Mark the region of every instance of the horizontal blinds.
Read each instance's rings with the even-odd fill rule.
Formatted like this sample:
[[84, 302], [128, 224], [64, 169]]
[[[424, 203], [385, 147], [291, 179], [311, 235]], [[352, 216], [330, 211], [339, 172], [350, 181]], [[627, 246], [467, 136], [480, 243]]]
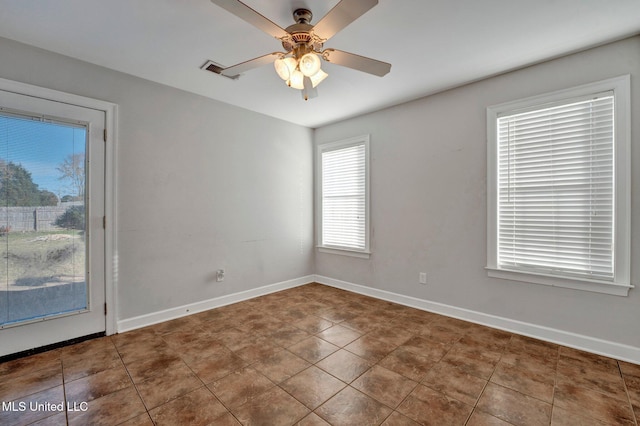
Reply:
[[613, 165], [614, 119], [614, 99], [611, 92], [594, 98], [498, 118], [499, 159], [498, 164], [498, 264], [500, 268], [528, 270], [564, 276], [579, 276], [602, 280], [613, 280], [614, 174]]
[[342, 148], [322, 152], [321, 156], [322, 180], [322, 245], [340, 247], [359, 250], [364, 250], [366, 246], [366, 187], [365, 144], [358, 144]]

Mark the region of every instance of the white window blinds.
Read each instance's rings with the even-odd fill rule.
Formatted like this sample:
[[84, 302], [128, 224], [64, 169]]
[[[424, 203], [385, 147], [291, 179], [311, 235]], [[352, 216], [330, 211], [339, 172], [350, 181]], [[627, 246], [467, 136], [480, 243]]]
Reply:
[[366, 201], [366, 143], [359, 143], [321, 151], [321, 246], [332, 247], [363, 251], [367, 249]]
[[497, 117], [498, 143], [498, 237], [498, 268], [572, 277], [580, 277], [605, 281], [614, 281], [614, 102], [613, 91], [598, 95], [518, 113]]

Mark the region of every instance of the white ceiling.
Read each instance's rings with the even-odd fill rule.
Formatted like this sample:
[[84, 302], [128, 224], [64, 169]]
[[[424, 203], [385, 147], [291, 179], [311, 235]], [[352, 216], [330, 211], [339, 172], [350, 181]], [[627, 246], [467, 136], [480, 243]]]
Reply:
[[[320, 97], [304, 102], [299, 91], [287, 87], [278, 77], [270, 65], [247, 72], [236, 81], [199, 69], [208, 59], [227, 66], [282, 49], [279, 42], [207, 0], [0, 0], [0, 36], [15, 40], [309, 127], [314, 127], [407, 101], [492, 75], [635, 34], [640, 33], [640, 0], [380, 0], [379, 4], [328, 41], [325, 45], [392, 63], [391, 73], [382, 78], [326, 63], [322, 66], [330, 75], [318, 88]], [[247, 4], [282, 27], [294, 23], [290, 12], [299, 7], [311, 8], [317, 23], [339, 0], [244, 0]]]

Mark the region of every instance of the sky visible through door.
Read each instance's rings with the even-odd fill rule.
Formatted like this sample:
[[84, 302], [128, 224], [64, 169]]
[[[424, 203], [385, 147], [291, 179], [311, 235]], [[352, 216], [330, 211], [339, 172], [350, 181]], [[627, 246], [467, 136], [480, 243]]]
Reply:
[[80, 311], [87, 308], [85, 234], [85, 153], [87, 130], [85, 126], [48, 121], [30, 117], [0, 113], [0, 327], [74, 311]]

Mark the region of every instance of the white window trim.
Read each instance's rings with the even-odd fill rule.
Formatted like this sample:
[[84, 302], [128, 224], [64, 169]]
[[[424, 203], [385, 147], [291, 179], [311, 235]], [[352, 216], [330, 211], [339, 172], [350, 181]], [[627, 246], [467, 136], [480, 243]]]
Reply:
[[[631, 174], [630, 145], [631, 141], [630, 118], [630, 75], [626, 75], [593, 83], [492, 106], [487, 109], [487, 272], [489, 277], [499, 278], [621, 296], [627, 296], [629, 289], [634, 287], [630, 282], [631, 208], [630, 202]], [[508, 270], [497, 266], [497, 218], [498, 181], [497, 168], [497, 118], [503, 112], [520, 110], [573, 98], [608, 91], [614, 91], [615, 125], [614, 143], [615, 203], [615, 237], [614, 282], [608, 282], [593, 280], [564, 278], [542, 274]]]
[[[315, 207], [317, 248], [319, 252], [367, 259], [371, 256], [370, 245], [370, 138], [368, 134], [341, 140], [317, 145], [315, 166], [316, 188]], [[363, 142], [365, 146], [365, 220], [365, 246], [364, 250], [358, 250], [347, 248], [323, 245], [321, 241], [322, 237], [322, 167], [321, 162], [322, 156], [322, 152], [339, 148], [345, 148], [352, 145], [362, 144]]]

